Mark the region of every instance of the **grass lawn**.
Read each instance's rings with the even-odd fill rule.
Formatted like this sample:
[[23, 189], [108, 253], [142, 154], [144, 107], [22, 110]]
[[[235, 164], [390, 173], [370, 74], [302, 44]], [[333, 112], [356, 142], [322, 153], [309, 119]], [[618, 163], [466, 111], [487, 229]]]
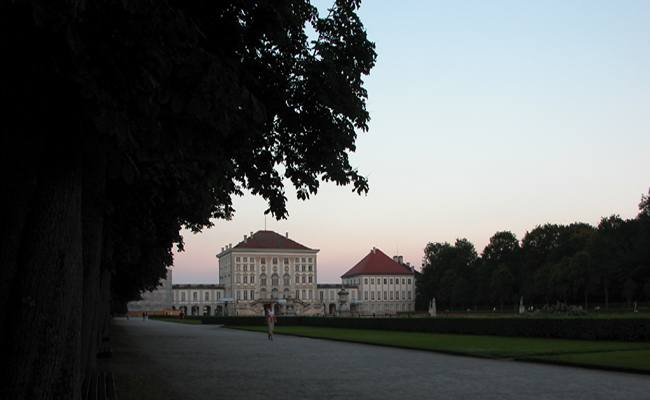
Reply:
[[[290, 326], [276, 326], [275, 330], [276, 334], [282, 334], [406, 348], [417, 349], [453, 354], [488, 358], [509, 359], [532, 361], [607, 369], [650, 374], [650, 343], [636, 342], [613, 342], [552, 339], [440, 334], [412, 332], [402, 332]], [[257, 327], [237, 327], [237, 329], [266, 332], [266, 326]]]

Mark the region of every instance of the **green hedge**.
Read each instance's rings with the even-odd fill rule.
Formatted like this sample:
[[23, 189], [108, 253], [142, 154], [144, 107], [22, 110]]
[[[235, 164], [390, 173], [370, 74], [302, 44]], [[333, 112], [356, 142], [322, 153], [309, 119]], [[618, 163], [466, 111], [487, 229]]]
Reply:
[[[538, 317], [532, 318], [518, 317], [462, 318], [457, 317], [415, 318], [344, 318], [322, 317], [285, 317], [279, 316], [277, 326], [307, 326], [358, 329], [423, 332], [457, 334], [554, 338], [586, 340], [650, 341], [650, 318], [612, 317]], [[236, 317], [210, 316], [201, 318], [203, 324], [220, 324], [228, 326], [264, 326], [264, 317]]]

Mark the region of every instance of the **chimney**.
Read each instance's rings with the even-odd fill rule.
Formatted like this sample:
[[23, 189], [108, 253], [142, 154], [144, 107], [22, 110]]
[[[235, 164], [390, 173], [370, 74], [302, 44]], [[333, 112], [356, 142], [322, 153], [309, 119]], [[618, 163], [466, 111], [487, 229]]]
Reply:
[[289, 239], [289, 234], [290, 233], [286, 232], [286, 238]]
[[244, 243], [247, 243], [247, 239], [248, 239], [246, 234], [245, 236], [244, 234]]
[[372, 253], [375, 254], [376, 254], [376, 249], [374, 246], [372, 249]]
[[394, 262], [398, 262], [398, 256], [396, 255], [397, 256], [393, 256], [393, 260]]
[[410, 268], [411, 266], [409, 261], [408, 263], [407, 261], [406, 266]]
[[403, 260], [403, 256], [399, 256], [399, 261], [398, 259], [399, 264], [404, 264]]
[[229, 244], [229, 249], [232, 249], [232, 243]]
[[251, 239], [253, 237], [253, 233], [251, 230], [250, 235]]

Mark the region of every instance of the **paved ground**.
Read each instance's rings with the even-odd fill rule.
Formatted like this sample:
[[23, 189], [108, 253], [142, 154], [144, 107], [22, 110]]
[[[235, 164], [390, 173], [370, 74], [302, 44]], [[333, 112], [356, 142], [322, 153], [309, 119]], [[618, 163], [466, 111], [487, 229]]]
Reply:
[[119, 400], [146, 398], [158, 399], [328, 399], [332, 398], [371, 399], [562, 399], [650, 399], [650, 379], [646, 376], [508, 361], [487, 360], [417, 351], [277, 335], [271, 342], [264, 333], [239, 331], [208, 325], [183, 325], [134, 318], [130, 320], [116, 319], [113, 326], [113, 343], [114, 355], [111, 366], [115, 374]]

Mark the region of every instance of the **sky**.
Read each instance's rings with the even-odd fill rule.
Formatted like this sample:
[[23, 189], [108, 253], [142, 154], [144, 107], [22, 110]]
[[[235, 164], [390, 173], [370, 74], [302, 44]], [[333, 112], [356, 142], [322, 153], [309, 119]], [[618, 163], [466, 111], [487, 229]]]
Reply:
[[[350, 154], [351, 165], [370, 180], [368, 195], [355, 195], [350, 188], [323, 183], [317, 195], [305, 202], [296, 200], [295, 191], [287, 185], [289, 219], [279, 221], [264, 215], [265, 201], [249, 194], [234, 198], [235, 216], [231, 221], [216, 220], [214, 227], [196, 235], [184, 231], [185, 252], [174, 254], [173, 283], [218, 283], [218, 261], [215, 256], [227, 243], [238, 244], [247, 233], [271, 229], [311, 248], [318, 249], [318, 283], [334, 283], [376, 246], [390, 256], [398, 254], [420, 270], [427, 242], [453, 242], [458, 238], [468, 238], [479, 254], [497, 231], [511, 231], [521, 240], [527, 232], [544, 223], [568, 224], [582, 221], [597, 226], [601, 218], [615, 214], [627, 219], [637, 216], [640, 199], [650, 186], [650, 1], [399, 1], [365, 0], [358, 13], [378, 54], [376, 66], [364, 80], [369, 97], [367, 104], [371, 117], [368, 132], [358, 132], [356, 152]], [[323, 14], [333, 1], [314, 1]]]

